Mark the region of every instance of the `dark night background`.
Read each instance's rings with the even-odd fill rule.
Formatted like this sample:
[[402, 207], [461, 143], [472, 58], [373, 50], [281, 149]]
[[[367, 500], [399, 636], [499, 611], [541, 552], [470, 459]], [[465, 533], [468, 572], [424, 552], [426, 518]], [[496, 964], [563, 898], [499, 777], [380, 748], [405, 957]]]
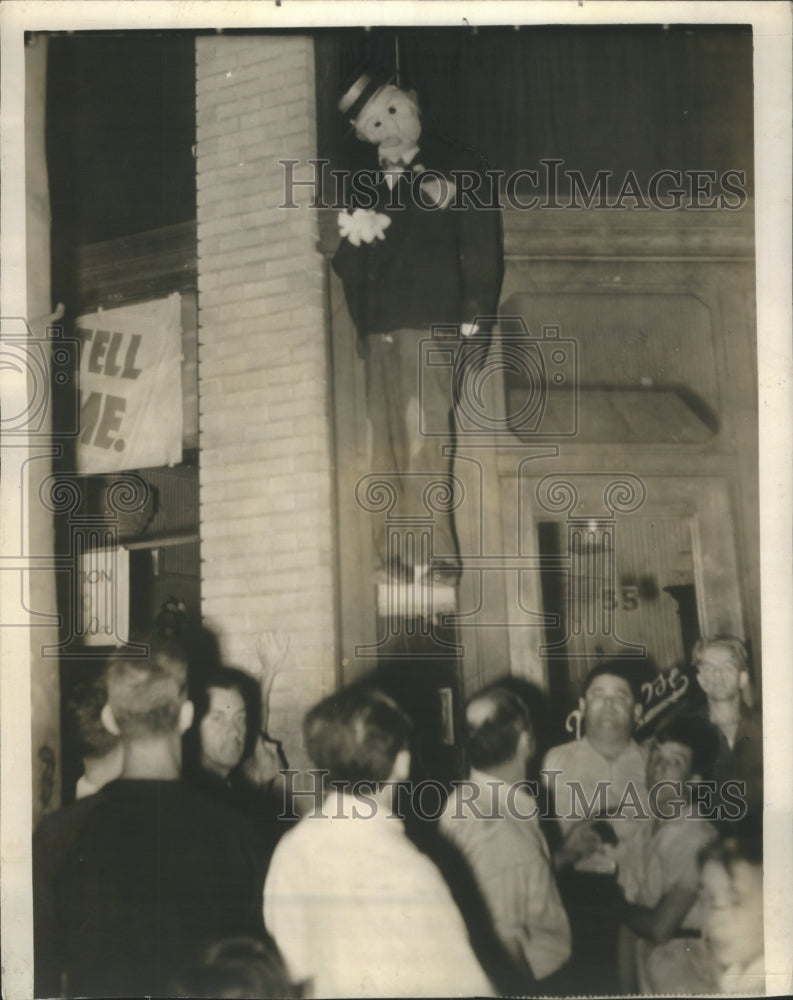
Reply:
[[195, 182], [192, 149], [195, 139], [194, 35], [190, 34], [129, 32], [56, 36], [49, 39], [47, 143], [53, 228], [76, 246], [195, 219]]
[[[508, 170], [535, 167], [540, 157], [557, 157], [589, 178], [599, 169], [634, 170], [642, 180], [658, 169], [744, 169], [751, 190], [752, 150], [752, 35], [749, 27], [608, 26], [588, 28], [553, 27], [468, 29], [427, 29], [316, 31], [319, 149], [334, 160], [348, 158], [356, 143], [334, 109], [341, 86], [363, 66], [393, 70], [396, 35], [404, 81], [418, 87], [428, 127], [484, 151], [492, 167]], [[195, 161], [194, 32], [124, 32], [55, 34], [49, 37], [48, 144], [55, 253], [68, 253], [69, 247], [163, 227], [195, 218]]]

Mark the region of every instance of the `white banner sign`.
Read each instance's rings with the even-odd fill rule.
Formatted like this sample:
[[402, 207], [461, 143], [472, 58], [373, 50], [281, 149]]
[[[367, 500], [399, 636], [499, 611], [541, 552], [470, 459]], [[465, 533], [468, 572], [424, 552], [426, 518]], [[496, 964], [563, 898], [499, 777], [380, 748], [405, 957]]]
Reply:
[[176, 292], [167, 298], [89, 314], [77, 318], [77, 332], [82, 346], [80, 372], [81, 417], [77, 456], [78, 471], [88, 473], [103, 473], [175, 464], [181, 460], [183, 421], [181, 375], [181, 296]]
[[128, 641], [129, 621], [129, 550], [122, 548], [101, 548], [87, 550], [81, 554], [78, 565], [81, 599], [81, 616], [77, 629], [85, 645], [119, 645]]

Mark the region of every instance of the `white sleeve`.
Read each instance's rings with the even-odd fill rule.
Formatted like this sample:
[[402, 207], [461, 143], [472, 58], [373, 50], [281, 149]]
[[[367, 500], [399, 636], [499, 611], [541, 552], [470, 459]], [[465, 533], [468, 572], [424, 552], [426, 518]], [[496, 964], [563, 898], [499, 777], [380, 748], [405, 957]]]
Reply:
[[394, 946], [398, 954], [391, 957], [399, 972], [396, 995], [429, 997], [440, 996], [463, 997], [496, 995], [493, 986], [482, 969], [472, 949], [465, 924], [445, 882], [433, 864], [422, 857], [426, 864], [416, 887], [422, 891], [407, 896], [393, 911], [396, 921], [393, 932]]
[[283, 840], [276, 848], [271, 861], [265, 883], [263, 903], [265, 926], [275, 941], [287, 966], [287, 970], [293, 982], [301, 982], [312, 977], [314, 973], [310, 960], [311, 951], [310, 930], [308, 923], [304, 896], [296, 890], [300, 883], [299, 865], [289, 849], [289, 843]]

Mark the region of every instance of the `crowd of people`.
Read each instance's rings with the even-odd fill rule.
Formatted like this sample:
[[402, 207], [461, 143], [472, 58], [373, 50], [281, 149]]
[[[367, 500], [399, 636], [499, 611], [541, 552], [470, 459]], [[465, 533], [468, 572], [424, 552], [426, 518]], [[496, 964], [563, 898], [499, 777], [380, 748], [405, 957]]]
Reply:
[[641, 713], [635, 664], [620, 659], [593, 664], [581, 693], [582, 736], [546, 750], [538, 742], [541, 721], [513, 677], [474, 693], [465, 707], [464, 744], [470, 771], [453, 783], [439, 809], [423, 809], [411, 762], [416, 733], [409, 717], [391, 696], [365, 682], [340, 690], [309, 710], [302, 730], [313, 783], [294, 784], [280, 745], [267, 735], [267, 696], [287, 644], [265, 635], [259, 677], [218, 664], [196, 672], [184, 647], [173, 638], [159, 638], [143, 657], [123, 648], [112, 653], [101, 677], [75, 691], [68, 707], [76, 721], [85, 768], [72, 803], [44, 818], [34, 834], [35, 993], [37, 997], [189, 996], [252, 997], [453, 996], [763, 992], [762, 742], [744, 645], [732, 637], [703, 638], [692, 653], [702, 704], [676, 706], [640, 744], [633, 738]]

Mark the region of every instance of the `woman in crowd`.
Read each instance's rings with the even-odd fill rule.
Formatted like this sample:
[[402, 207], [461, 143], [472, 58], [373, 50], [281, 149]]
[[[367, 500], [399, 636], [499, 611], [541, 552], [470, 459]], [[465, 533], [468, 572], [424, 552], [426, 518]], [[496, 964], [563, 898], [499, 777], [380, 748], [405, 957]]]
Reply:
[[245, 814], [263, 838], [270, 851], [288, 822], [279, 815], [288, 813], [280, 770], [288, 765], [280, 743], [266, 733], [269, 696], [273, 678], [286, 653], [286, 645], [270, 633], [265, 633], [258, 645], [262, 674], [258, 680], [244, 670], [216, 665], [194, 673], [191, 696], [195, 706], [195, 722], [185, 737], [184, 756], [184, 777]]

